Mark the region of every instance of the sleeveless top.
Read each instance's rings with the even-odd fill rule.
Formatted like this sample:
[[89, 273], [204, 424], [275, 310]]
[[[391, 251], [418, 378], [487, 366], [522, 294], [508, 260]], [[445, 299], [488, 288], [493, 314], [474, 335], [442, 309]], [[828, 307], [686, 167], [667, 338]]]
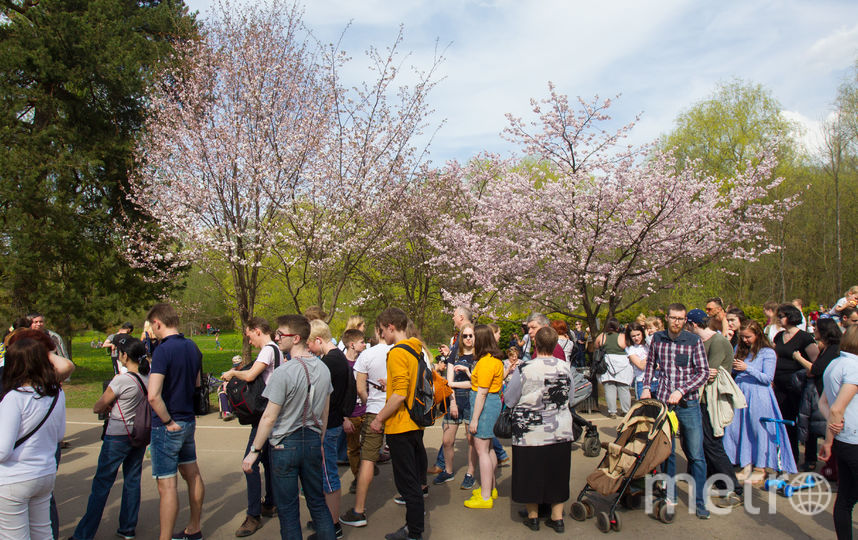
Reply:
[[619, 333], [611, 333], [605, 335], [605, 343], [604, 345], [606, 354], [626, 355], [627, 354], [625, 350], [619, 346], [618, 341]]

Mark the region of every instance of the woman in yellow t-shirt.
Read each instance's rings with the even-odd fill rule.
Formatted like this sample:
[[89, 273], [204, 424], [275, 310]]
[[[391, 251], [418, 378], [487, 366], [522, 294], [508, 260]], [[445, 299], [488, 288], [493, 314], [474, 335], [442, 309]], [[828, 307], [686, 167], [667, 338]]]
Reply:
[[474, 439], [474, 444], [479, 462], [481, 488], [474, 490], [472, 497], [463, 504], [469, 508], [493, 508], [493, 499], [497, 497], [495, 485], [495, 472], [497, 465], [497, 458], [492, 448], [493, 429], [501, 410], [500, 392], [503, 384], [504, 374], [504, 365], [500, 359], [502, 355], [491, 329], [486, 325], [478, 325], [474, 328], [475, 340], [475, 358], [479, 358], [472, 372], [470, 399], [472, 417], [468, 428]]

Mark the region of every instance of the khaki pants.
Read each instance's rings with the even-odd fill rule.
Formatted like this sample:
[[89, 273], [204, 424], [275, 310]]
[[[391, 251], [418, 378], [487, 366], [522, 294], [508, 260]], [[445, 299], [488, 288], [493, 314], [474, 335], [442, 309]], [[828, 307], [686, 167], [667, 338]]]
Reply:
[[354, 433], [347, 433], [347, 452], [350, 468], [355, 478], [357, 477], [360, 461], [360, 438], [362, 425], [365, 419], [365, 414], [357, 417], [347, 418], [344, 421], [350, 421], [355, 428]]

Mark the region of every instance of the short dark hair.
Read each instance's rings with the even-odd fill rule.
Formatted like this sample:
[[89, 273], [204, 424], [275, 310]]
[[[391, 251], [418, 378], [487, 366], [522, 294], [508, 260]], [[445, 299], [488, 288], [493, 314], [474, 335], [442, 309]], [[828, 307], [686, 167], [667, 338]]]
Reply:
[[386, 326], [392, 324], [397, 331], [404, 331], [407, 329], [408, 321], [408, 315], [402, 310], [395, 307], [388, 307], [379, 314], [376, 321], [377, 325], [381, 328]]
[[247, 328], [251, 330], [259, 329], [265, 334], [271, 335], [272, 331], [271, 327], [269, 323], [266, 318], [260, 317], [252, 317], [247, 323]]
[[156, 303], [149, 311], [145, 319], [151, 323], [157, 318], [162, 324], [169, 328], [178, 328], [180, 320], [177, 313], [171, 305], [167, 303]]
[[826, 344], [827, 347], [839, 345], [842, 337], [842, 331], [835, 320], [830, 318], [824, 318], [817, 321], [816, 331], [818, 332], [820, 341]]
[[801, 324], [802, 320], [802, 315], [800, 310], [791, 304], [780, 304], [777, 309], [777, 317], [786, 317], [788, 324], [792, 326], [797, 326]]
[[668, 305], [665, 313], [668, 314], [672, 311], [678, 312], [682, 312], [687, 313], [687, 309], [685, 305], [681, 303], [670, 303], [672, 304]]
[[124, 323], [123, 323], [120, 329], [125, 329], [129, 330], [129, 333], [134, 331], [134, 325], [130, 322], [126, 322]]
[[718, 306], [723, 308], [723, 300], [719, 297], [713, 297], [706, 300], [705, 304], [712, 303], [716, 303]]
[[286, 327], [293, 333], [299, 336], [304, 344], [308, 341], [311, 329], [309, 320], [305, 316], [296, 314], [278, 316], [275, 323], [280, 327]]
[[729, 315], [734, 315], [739, 319], [740, 323], [746, 321], [747, 317], [745, 313], [741, 308], [735, 307], [730, 308], [725, 311]]
[[534, 346], [537, 353], [552, 354], [558, 342], [559, 337], [554, 329], [549, 326], [546, 326], [539, 329], [536, 333], [534, 339]]
[[858, 309], [851, 307], [847, 307], [840, 311], [840, 320], [842, 321], [849, 318], [854, 313], [858, 312]]
[[357, 329], [348, 329], [343, 333], [341, 341], [346, 348], [351, 344], [359, 341], [366, 338], [363, 332]]

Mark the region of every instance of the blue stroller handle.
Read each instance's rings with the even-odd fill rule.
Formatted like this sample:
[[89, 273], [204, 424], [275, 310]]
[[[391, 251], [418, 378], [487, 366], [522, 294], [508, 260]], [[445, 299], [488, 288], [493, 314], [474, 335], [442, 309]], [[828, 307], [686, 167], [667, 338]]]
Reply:
[[795, 425], [795, 421], [790, 420], [778, 419], [763, 417], [759, 420], [763, 423], [767, 422], [778, 423], [793, 426]]

